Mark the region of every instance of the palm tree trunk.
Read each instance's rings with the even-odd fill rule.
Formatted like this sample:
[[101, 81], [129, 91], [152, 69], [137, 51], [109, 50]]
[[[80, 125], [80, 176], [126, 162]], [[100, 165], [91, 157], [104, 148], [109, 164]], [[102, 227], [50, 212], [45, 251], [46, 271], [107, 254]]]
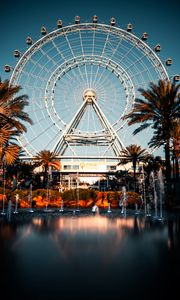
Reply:
[[43, 188], [46, 188], [47, 186], [47, 184], [48, 180], [47, 182], [48, 172], [48, 167], [49, 166], [45, 165], [44, 170], [44, 175], [43, 184]]
[[174, 150], [175, 166], [175, 178], [178, 183], [179, 181], [179, 159], [178, 161], [179, 153], [179, 140], [176, 141], [175, 139], [174, 144]]
[[176, 182], [179, 182], [179, 164], [178, 157], [175, 156], [175, 168], [176, 178]]
[[133, 173], [134, 177], [134, 191], [136, 191], [136, 161], [133, 161], [133, 167], [134, 175]]
[[170, 153], [170, 141], [171, 140], [167, 139], [165, 145], [165, 158], [166, 168], [165, 172], [166, 180], [166, 201], [165, 199], [167, 209], [171, 208], [173, 204], [172, 190], [171, 181], [171, 170]]
[[167, 139], [165, 145], [165, 153], [166, 169], [166, 180], [168, 184], [171, 180], [171, 170], [170, 155], [170, 144], [169, 139]]

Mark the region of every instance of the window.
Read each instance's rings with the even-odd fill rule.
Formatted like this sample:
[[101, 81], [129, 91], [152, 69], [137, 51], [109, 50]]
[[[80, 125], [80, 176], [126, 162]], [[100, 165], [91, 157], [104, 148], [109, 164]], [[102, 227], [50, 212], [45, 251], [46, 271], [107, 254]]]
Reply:
[[115, 171], [116, 170], [116, 166], [107, 166], [107, 170], [111, 171]]
[[79, 170], [79, 165], [64, 165], [64, 170]]

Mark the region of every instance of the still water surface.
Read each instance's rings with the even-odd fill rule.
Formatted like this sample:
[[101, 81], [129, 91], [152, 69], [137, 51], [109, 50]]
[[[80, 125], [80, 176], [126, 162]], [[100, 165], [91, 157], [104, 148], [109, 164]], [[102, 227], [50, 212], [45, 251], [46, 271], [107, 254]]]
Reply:
[[[1, 274], [3, 278], [1, 282], [1, 289], [5, 291], [6, 299], [84, 299], [132, 299], [144, 299], [158, 297], [163, 299], [165, 295], [171, 295], [177, 291], [179, 295], [180, 273], [180, 216], [167, 218], [162, 222], [149, 218], [133, 215], [125, 217], [120, 216], [110, 217], [104, 215], [94, 216], [54, 216], [46, 214], [28, 217], [24, 216], [23, 220], [7, 222], [4, 218], [0, 217], [0, 242]], [[9, 295], [13, 293], [13, 297]]]

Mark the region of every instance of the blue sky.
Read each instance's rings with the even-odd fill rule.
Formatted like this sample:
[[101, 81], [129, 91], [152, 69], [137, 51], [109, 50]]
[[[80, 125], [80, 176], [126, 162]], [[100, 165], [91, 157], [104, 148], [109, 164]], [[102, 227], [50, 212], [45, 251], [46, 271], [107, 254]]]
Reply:
[[66, 25], [74, 22], [74, 16], [79, 15], [82, 21], [90, 21], [94, 14], [98, 15], [100, 22], [108, 23], [111, 16], [116, 18], [118, 26], [124, 29], [129, 21], [134, 25], [133, 33], [139, 37], [145, 30], [149, 35], [149, 45], [153, 47], [156, 43], [160, 43], [162, 47], [161, 59], [164, 60], [171, 56], [173, 60], [173, 64], [169, 70], [170, 75], [180, 73], [179, 40], [180, 17], [179, 19], [180, 1], [173, 1], [171, 6], [169, 1], [165, 1], [161, 0], [157, 1], [153, 0], [149, 1], [136, 1], [132, 0], [126, 1], [117, 0], [107, 1], [108, 0], [100, 1], [96, 0], [86, 1], [79, 0], [73, 1], [61, 1], [53, 0], [45, 2], [45, 1], [32, 0], [27, 2], [21, 0], [17, 1], [8, 0], [1, 3], [0, 16], [1, 39], [0, 46], [0, 75], [2, 79], [7, 78], [8, 74], [3, 72], [3, 67], [5, 63], [15, 65], [15, 60], [12, 54], [16, 48], [23, 52], [26, 48], [25, 40], [28, 35], [32, 36], [36, 40], [41, 37], [40, 30], [41, 25], [45, 25], [49, 31], [56, 28], [56, 21], [61, 18]]
[[166, 59], [170, 57], [173, 59], [173, 65], [167, 69], [168, 73], [170, 77], [180, 73], [179, 40], [180, 17], [179, 19], [180, 4], [176, 1], [173, 1], [171, 7], [168, 0], [168, 2], [161, 0], [157, 1], [153, 0], [149, 1], [135, 1], [131, 0], [127, 1], [116, 0], [108, 1], [97, 1], [93, 0], [88, 2], [79, 0], [73, 1], [62, 1], [52, 0], [48, 2], [31, 0], [29, 3], [21, 0], [17, 1], [9, 1], [1, 4], [0, 17], [1, 38], [0, 47], [0, 76], [3, 80], [8, 78], [11, 74], [3, 72], [3, 65], [8, 64], [14, 67], [16, 64], [16, 60], [13, 56], [13, 50], [18, 49], [23, 53], [27, 48], [25, 41], [27, 36], [31, 36], [34, 41], [38, 40], [41, 36], [40, 30], [41, 26], [45, 26], [49, 32], [56, 28], [57, 19], [62, 19], [64, 25], [72, 24], [76, 15], [80, 16], [82, 22], [91, 21], [93, 15], [97, 15], [99, 19], [99, 23], [104, 23], [109, 24], [110, 17], [115, 17], [117, 22], [117, 26], [124, 29], [129, 22], [133, 24], [133, 32], [136, 36], [141, 37], [143, 32], [147, 32], [149, 36], [148, 45], [153, 48], [159, 43], [162, 48], [160, 55], [161, 61], [165, 62]]

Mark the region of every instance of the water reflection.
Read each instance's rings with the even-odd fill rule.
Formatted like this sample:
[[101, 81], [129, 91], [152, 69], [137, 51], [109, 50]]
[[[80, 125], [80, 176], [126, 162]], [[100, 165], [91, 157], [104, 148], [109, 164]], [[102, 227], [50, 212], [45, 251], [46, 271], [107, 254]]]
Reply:
[[180, 246], [180, 218], [170, 218], [163, 222], [139, 216], [134, 216], [110, 218], [99, 215], [97, 216], [65, 217], [39, 216], [30, 218], [28, 222], [14, 223], [6, 223], [1, 220], [0, 225], [0, 254], [6, 263], [3, 271], [6, 276], [5, 284], [10, 281], [12, 287], [16, 293], [21, 290], [19, 297], [23, 298], [32, 297], [36, 293], [38, 299], [51, 299], [51, 295], [59, 300], [59, 292], [68, 299], [69, 292], [83, 297], [87, 292], [94, 295], [109, 295], [114, 296], [121, 295], [128, 298], [136, 293], [147, 292], [151, 294], [155, 288], [161, 294], [170, 292], [172, 284], [175, 291], [176, 276], [180, 266], [179, 254]]

